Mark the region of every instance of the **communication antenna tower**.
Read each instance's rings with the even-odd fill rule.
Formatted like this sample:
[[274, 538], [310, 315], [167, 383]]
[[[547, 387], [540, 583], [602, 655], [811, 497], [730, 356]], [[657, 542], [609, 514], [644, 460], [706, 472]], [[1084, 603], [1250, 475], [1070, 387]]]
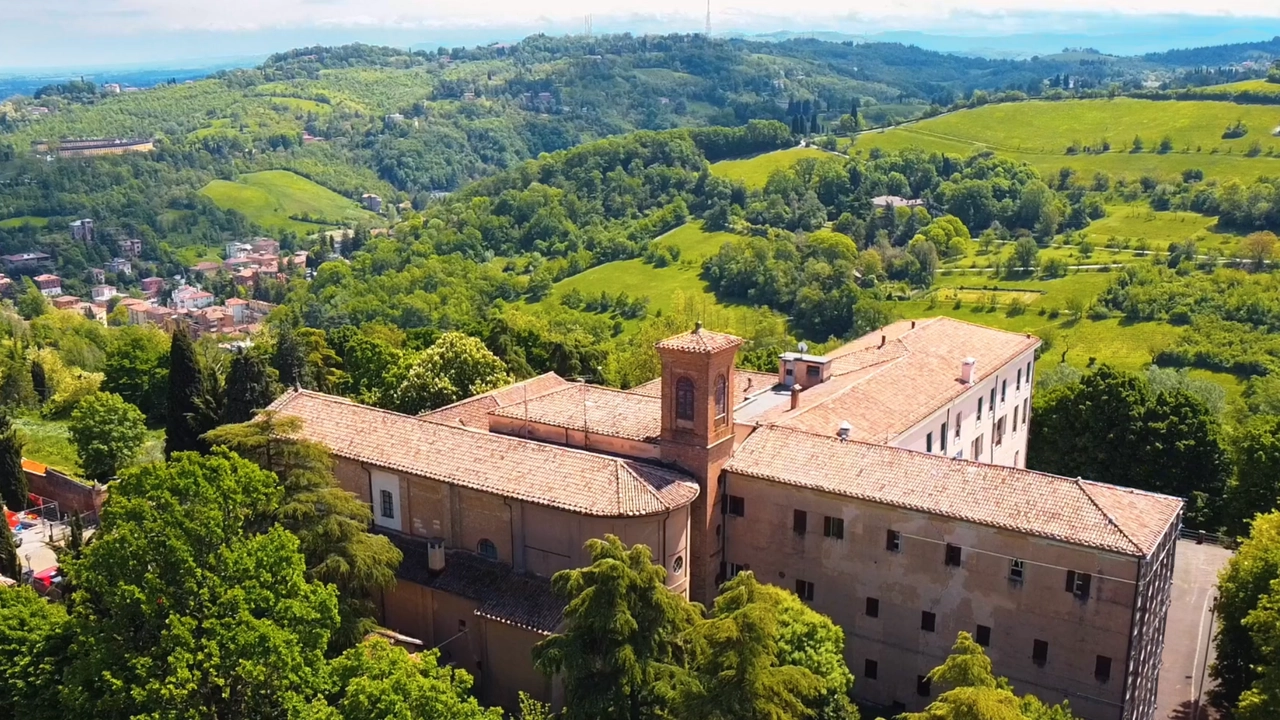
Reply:
[[585, 33], [589, 38], [593, 33], [593, 18], [592, 14], [588, 14], [584, 16]]
[[705, 23], [705, 35], [709, 38], [711, 34], [711, 0], [707, 0], [707, 7]]

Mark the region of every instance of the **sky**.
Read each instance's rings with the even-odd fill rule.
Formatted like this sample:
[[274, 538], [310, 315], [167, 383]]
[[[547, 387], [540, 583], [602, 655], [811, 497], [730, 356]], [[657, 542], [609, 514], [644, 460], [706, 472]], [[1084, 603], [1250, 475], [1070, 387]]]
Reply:
[[[581, 30], [585, 14], [591, 13], [596, 32], [628, 30], [635, 32], [701, 31], [707, 6], [702, 0], [554, 0], [547, 2], [512, 0], [161, 0], [0, 0], [0, 69], [166, 61], [182, 58], [219, 58], [266, 53], [312, 43], [336, 44], [355, 40], [400, 45], [438, 42], [453, 45], [513, 40], [536, 31], [563, 33]], [[1109, 27], [1131, 26], [1140, 14], [1206, 15], [1238, 24], [1245, 18], [1280, 18], [1278, 0], [1239, 0], [1216, 4], [1195, 0], [1074, 0], [1067, 16], [1058, 0], [882, 0], [854, 3], [843, 0], [817, 0], [788, 4], [770, 0], [712, 0], [713, 31], [755, 32], [832, 30], [857, 34], [899, 30], [987, 35], [1035, 31], [1106, 32]]]

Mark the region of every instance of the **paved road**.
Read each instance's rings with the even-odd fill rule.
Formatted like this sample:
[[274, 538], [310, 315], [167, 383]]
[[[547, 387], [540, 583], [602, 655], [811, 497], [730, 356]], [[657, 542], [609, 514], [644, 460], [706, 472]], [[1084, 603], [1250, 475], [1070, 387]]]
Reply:
[[1162, 720], [1211, 720], [1217, 716], [1201, 706], [1198, 718], [1193, 716], [1197, 695], [1203, 697], [1205, 686], [1209, 681], [1204, 669], [1213, 660], [1211, 608], [1216, 597], [1216, 584], [1218, 573], [1231, 556], [1231, 552], [1213, 545], [1197, 545], [1190, 541], [1181, 541], [1177, 544], [1171, 604], [1165, 636], [1165, 643], [1159, 680], [1156, 717]]
[[[17, 550], [24, 569], [33, 569], [36, 573], [57, 564], [55, 553], [48, 543], [49, 526], [40, 526], [25, 531], [21, 534], [22, 544]], [[65, 530], [59, 526], [57, 530], [57, 537], [61, 537]]]

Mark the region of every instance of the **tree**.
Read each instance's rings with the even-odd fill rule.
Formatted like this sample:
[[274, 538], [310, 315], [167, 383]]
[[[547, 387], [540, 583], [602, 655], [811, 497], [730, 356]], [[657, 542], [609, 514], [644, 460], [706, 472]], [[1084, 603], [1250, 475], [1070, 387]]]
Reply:
[[201, 402], [205, 395], [204, 375], [196, 357], [190, 336], [180, 327], [172, 333], [170, 345], [168, 385], [166, 404], [167, 417], [165, 441], [166, 458], [180, 451], [207, 451], [207, 446], [200, 437], [202, 430], [196, 426], [197, 419], [202, 413]]
[[140, 409], [150, 422], [157, 423], [165, 421], [168, 388], [169, 358], [171, 347], [169, 336], [152, 326], [129, 325], [115, 330], [108, 345], [104, 367], [103, 389], [117, 394]]
[[[1213, 703], [1220, 708], [1243, 708], [1242, 697], [1256, 688], [1249, 712], [1254, 713], [1267, 703], [1276, 708], [1274, 686], [1277, 675], [1276, 666], [1280, 659], [1280, 649], [1273, 643], [1275, 628], [1268, 630], [1261, 625], [1264, 618], [1274, 621], [1273, 609], [1280, 592], [1280, 514], [1274, 512], [1259, 516], [1252, 521], [1249, 535], [1229, 561], [1219, 578], [1217, 607], [1219, 622], [1215, 640], [1216, 658], [1209, 671], [1216, 684], [1211, 693]], [[1258, 684], [1264, 675], [1268, 678], [1262, 685]], [[1269, 717], [1262, 714], [1252, 714], [1252, 717]]]
[[405, 413], [417, 414], [430, 409], [438, 408], [468, 397], [507, 385], [512, 381], [503, 362], [489, 351], [480, 340], [457, 332], [444, 333], [431, 347], [414, 357], [407, 358], [402, 366], [403, 379], [396, 391], [395, 409]]
[[1222, 444], [1220, 423], [1201, 399], [1184, 389], [1156, 392], [1142, 376], [1116, 370], [1105, 364], [1081, 380], [1040, 391], [1034, 396], [1036, 422], [1032, 424], [1027, 455], [1032, 468], [1069, 477], [1079, 477], [1192, 499], [1187, 514], [1188, 526], [1204, 528], [1215, 527], [1229, 472], [1229, 459]]
[[0, 358], [0, 407], [15, 408], [30, 408], [36, 404], [36, 398], [32, 383], [30, 364], [20, 344], [16, 341], [8, 344]]
[[661, 688], [675, 681], [688, 658], [687, 633], [699, 619], [699, 608], [665, 587], [665, 570], [654, 563], [649, 549], [641, 544], [626, 548], [617, 537], [610, 535], [586, 543], [593, 564], [586, 568], [560, 571], [551, 578], [554, 591], [568, 602], [563, 633], [553, 635], [534, 646], [534, 665], [548, 676], [563, 675], [567, 701], [563, 720], [644, 720], [659, 716], [666, 704]]
[[282, 494], [275, 476], [223, 450], [207, 456], [177, 452], [168, 464], [157, 463], [129, 469], [116, 484], [102, 514], [101, 528], [80, 559], [67, 561], [66, 570], [75, 587], [68, 631], [73, 639], [60, 693], [65, 715], [113, 720], [138, 717], [219, 717], [251, 720], [284, 717], [319, 695], [327, 686], [324, 652], [338, 621], [336, 590], [308, 579], [295, 536], [268, 521]]
[[[5, 505], [0, 502], [0, 575], [17, 581], [21, 576], [21, 566], [13, 534], [9, 527], [4, 514]], [[0, 587], [0, 593], [4, 593], [4, 589]], [[4, 702], [0, 701], [1, 708]]]
[[33, 391], [39, 404], [43, 405], [50, 398], [50, 390], [44, 366], [39, 360], [32, 360], [30, 369]]
[[0, 502], [14, 511], [25, 510], [28, 504], [29, 489], [26, 474], [22, 466], [23, 446], [22, 438], [7, 412], [0, 411]]
[[817, 113], [814, 113], [811, 117], [809, 128], [809, 133], [815, 135], [820, 132], [820, 128]]
[[262, 355], [250, 351], [238, 353], [233, 359], [227, 376], [227, 384], [221, 419], [222, 423], [240, 423], [250, 421], [256, 412], [267, 407], [279, 393], [279, 388], [272, 376], [273, 372]]
[[1268, 231], [1253, 232], [1242, 241], [1242, 248], [1246, 257], [1253, 262], [1255, 269], [1262, 270], [1274, 255], [1277, 239], [1275, 233]]
[[1012, 257], [1015, 267], [1025, 272], [1029, 272], [1036, 267], [1036, 259], [1038, 252], [1038, 246], [1032, 238], [1024, 236], [1018, 239], [1015, 243]]
[[250, 422], [224, 426], [207, 433], [206, 440], [216, 446], [223, 446], [252, 461], [277, 477], [284, 494], [271, 519], [297, 536], [310, 579], [335, 585], [339, 590], [340, 627], [334, 632], [333, 643], [338, 650], [350, 647], [372, 629], [374, 594], [391, 588], [403, 554], [385, 537], [367, 532], [372, 518], [370, 507], [337, 485], [328, 451], [322, 445], [298, 439], [301, 423], [295, 418], [281, 418], [272, 413], [264, 413]]
[[1135, 136], [1133, 140], [1131, 145], [1133, 153], [1139, 153], [1143, 152], [1144, 147], [1144, 143], [1140, 136]]
[[30, 278], [24, 278], [24, 291], [17, 301], [16, 305], [20, 315], [28, 321], [47, 313], [49, 308], [48, 298], [36, 286]]
[[115, 394], [99, 392], [82, 400], [72, 414], [68, 429], [88, 479], [101, 482], [111, 479], [136, 456], [146, 438], [145, 418], [139, 410]]
[[1234, 476], [1227, 489], [1226, 503], [1229, 512], [1227, 532], [1242, 537], [1246, 532], [1254, 516], [1275, 511], [1280, 500], [1280, 417], [1269, 415], [1252, 417], [1245, 425], [1234, 432], [1231, 441], [1231, 453], [1234, 469]]
[[1166, 135], [1161, 138], [1157, 150], [1158, 154], [1166, 154], [1173, 151], [1174, 147], [1172, 138], [1168, 135]]
[[[0, 717], [36, 720], [57, 720], [64, 717], [57, 702], [61, 687], [59, 670], [65, 662], [65, 651], [71, 640], [67, 634], [67, 614], [64, 604], [48, 602], [28, 586], [9, 588], [0, 587]], [[11, 575], [3, 566], [4, 560], [0, 558], [0, 574]], [[8, 532], [0, 529], [0, 536]], [[0, 549], [5, 541], [0, 538]]]
[[272, 365], [279, 375], [280, 382], [287, 387], [301, 387], [305, 378], [306, 359], [304, 350], [292, 325], [286, 322], [281, 322], [276, 329], [276, 335], [272, 358]]

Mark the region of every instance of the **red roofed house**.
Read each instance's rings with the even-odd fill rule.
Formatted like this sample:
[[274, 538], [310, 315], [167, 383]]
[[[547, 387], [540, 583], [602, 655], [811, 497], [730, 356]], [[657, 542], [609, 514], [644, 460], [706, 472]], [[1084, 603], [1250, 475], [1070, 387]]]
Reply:
[[76, 308], [81, 302], [80, 298], [72, 296], [63, 295], [53, 298], [51, 301], [52, 306], [56, 309], [65, 309]]
[[35, 277], [34, 280], [35, 284], [46, 297], [55, 297], [62, 294], [61, 278], [59, 276], [50, 274], [43, 274]]
[[154, 299], [159, 296], [165, 285], [165, 279], [158, 277], [150, 277], [140, 280], [142, 291], [148, 298]]
[[709, 603], [721, 582], [744, 570], [789, 589], [845, 629], [847, 663], [859, 676], [857, 699], [888, 708], [923, 709], [934, 692], [922, 678], [946, 656], [958, 630], [970, 631], [988, 650], [996, 672], [1050, 703], [1069, 698], [1074, 713], [1090, 720], [1152, 720], [1182, 500], [1024, 470], [1036, 339], [946, 318], [895, 323], [823, 356], [785, 352], [777, 374], [738, 371], [734, 363], [741, 339], [700, 328], [657, 343], [662, 377], [628, 391], [571, 382], [546, 374], [412, 418], [308, 391], [288, 392], [271, 408], [302, 420], [302, 435], [330, 448], [340, 484], [372, 506], [375, 526], [405, 552], [396, 588], [382, 599], [383, 624], [443, 650], [448, 660], [477, 675], [482, 700], [514, 707], [518, 690], [560, 703], [551, 684], [531, 667], [529, 648], [560, 625], [564, 602], [550, 592], [550, 575], [588, 562], [582, 543], [609, 533], [650, 547], [672, 590]]

